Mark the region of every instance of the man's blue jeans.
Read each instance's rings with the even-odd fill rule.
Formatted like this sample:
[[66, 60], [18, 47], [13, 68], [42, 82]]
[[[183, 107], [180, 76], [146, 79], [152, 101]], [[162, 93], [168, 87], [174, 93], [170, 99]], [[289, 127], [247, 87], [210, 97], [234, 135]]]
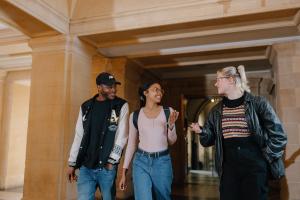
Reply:
[[103, 200], [114, 200], [115, 198], [116, 190], [115, 185], [115, 181], [117, 168], [114, 164], [112, 171], [105, 168], [91, 169], [85, 168], [87, 167], [82, 166], [79, 171], [79, 175], [77, 184], [78, 196], [78, 200], [94, 200], [95, 198], [95, 193], [98, 185], [99, 187], [100, 185], [100, 189]]
[[152, 191], [154, 191], [155, 199], [158, 200], [170, 200], [171, 191], [171, 187], [173, 176], [171, 160], [170, 154], [155, 158], [144, 155], [142, 153], [136, 152], [134, 157], [133, 164], [133, 176], [134, 192], [135, 200], [152, 200]]

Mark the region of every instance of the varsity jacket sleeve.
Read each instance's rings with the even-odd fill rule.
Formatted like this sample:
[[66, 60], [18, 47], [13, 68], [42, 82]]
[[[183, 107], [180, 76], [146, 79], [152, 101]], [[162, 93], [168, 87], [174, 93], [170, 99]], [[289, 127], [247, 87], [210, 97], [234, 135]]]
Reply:
[[80, 146], [84, 131], [83, 127], [82, 118], [82, 114], [81, 107], [80, 109], [76, 125], [75, 131], [75, 135], [72, 146], [71, 147], [69, 158], [68, 160], [69, 166], [75, 166]]
[[120, 113], [119, 118], [117, 131], [116, 132], [114, 146], [111, 152], [109, 157], [108, 162], [112, 164], [116, 164], [119, 163], [123, 149], [127, 142], [128, 136], [128, 122], [129, 108], [128, 103], [125, 103], [122, 107]]

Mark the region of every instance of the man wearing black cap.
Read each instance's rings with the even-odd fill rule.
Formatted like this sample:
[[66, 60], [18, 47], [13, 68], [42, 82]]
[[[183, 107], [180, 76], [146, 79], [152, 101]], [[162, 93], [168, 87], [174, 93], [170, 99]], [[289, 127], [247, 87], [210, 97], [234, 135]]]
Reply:
[[[115, 199], [116, 190], [115, 189], [115, 181], [117, 170], [117, 165], [119, 162], [123, 148], [127, 142], [128, 134], [128, 103], [124, 100], [116, 96], [116, 85], [120, 84], [120, 82], [116, 81], [113, 75], [103, 72], [98, 75], [96, 79], [98, 94], [93, 97], [82, 104], [80, 109], [75, 131], [75, 137], [71, 148], [69, 160], [68, 176], [69, 182], [77, 181], [78, 199], [81, 200], [94, 200], [97, 187], [99, 185], [103, 200], [110, 200]], [[75, 172], [79, 167], [79, 171], [78, 182]]]

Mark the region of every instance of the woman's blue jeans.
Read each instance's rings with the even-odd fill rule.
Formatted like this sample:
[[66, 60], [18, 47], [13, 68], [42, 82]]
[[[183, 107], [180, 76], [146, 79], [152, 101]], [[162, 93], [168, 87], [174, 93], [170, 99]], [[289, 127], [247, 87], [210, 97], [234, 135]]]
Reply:
[[133, 176], [134, 192], [135, 200], [152, 200], [152, 190], [154, 193], [156, 200], [171, 200], [171, 187], [173, 176], [171, 158], [169, 154], [163, 156], [157, 157], [151, 157], [145, 154], [140, 153], [136, 152], [134, 157], [133, 164]]

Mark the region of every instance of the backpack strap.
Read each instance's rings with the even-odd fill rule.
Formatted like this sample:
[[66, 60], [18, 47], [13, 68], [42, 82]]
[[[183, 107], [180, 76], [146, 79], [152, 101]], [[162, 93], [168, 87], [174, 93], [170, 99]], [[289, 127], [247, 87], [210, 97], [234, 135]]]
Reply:
[[138, 132], [138, 118], [140, 110], [139, 108], [138, 110], [134, 111], [133, 116], [133, 124]]
[[164, 113], [166, 118], [167, 126], [167, 131], [169, 127], [169, 126], [168, 122], [170, 114], [170, 108], [165, 106], [163, 106]]

